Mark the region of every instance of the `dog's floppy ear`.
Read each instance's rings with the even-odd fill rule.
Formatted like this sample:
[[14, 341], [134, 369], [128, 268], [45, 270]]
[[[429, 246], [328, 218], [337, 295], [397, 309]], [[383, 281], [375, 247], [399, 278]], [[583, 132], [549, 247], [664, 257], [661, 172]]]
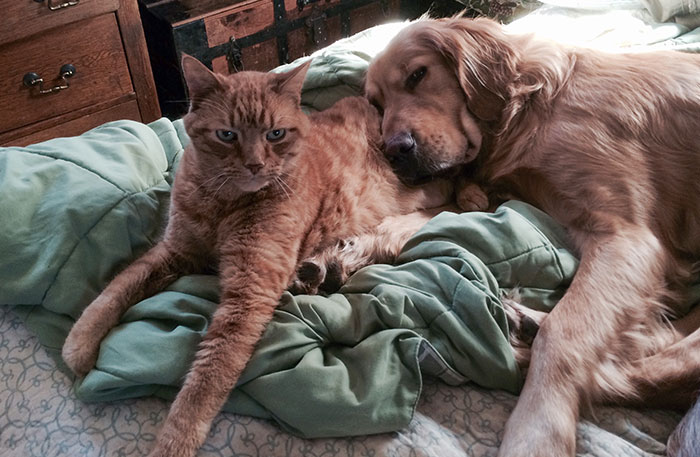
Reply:
[[454, 69], [457, 78], [467, 98], [467, 106], [471, 113], [481, 120], [488, 121], [499, 120], [509, 98], [508, 89], [516, 77], [517, 54], [507, 41], [506, 36], [501, 30], [500, 25], [490, 19], [473, 19], [452, 18], [439, 21], [442, 26], [434, 28], [426, 38], [429, 45], [438, 51]]

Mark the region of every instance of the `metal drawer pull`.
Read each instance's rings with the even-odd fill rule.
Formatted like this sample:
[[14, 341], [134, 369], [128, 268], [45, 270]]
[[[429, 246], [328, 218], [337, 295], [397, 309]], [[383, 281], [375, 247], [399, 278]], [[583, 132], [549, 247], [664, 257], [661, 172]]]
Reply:
[[79, 3], [79, 0], [71, 0], [66, 2], [60, 3], [54, 3], [53, 0], [48, 0], [48, 5], [49, 9], [53, 11], [64, 8], [76, 5]]
[[[53, 11], [68, 7], [73, 6], [78, 4], [80, 0], [70, 0], [61, 2], [60, 0], [57, 1], [53, 0], [48, 0], [47, 4], [49, 9]], [[36, 2], [41, 3], [45, 0], [34, 0]]]
[[71, 64], [65, 64], [60, 69], [60, 76], [63, 82], [62, 84], [48, 88], [44, 88], [44, 80], [36, 72], [30, 72], [24, 75], [23, 80], [23, 84], [28, 87], [33, 87], [38, 85], [38, 94], [47, 94], [61, 91], [69, 88], [68, 78], [74, 76], [76, 72], [76, 68]]

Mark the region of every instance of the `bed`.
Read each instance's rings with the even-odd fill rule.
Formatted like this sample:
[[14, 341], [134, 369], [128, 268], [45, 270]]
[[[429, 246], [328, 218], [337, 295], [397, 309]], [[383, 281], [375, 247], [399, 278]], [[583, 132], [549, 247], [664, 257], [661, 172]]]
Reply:
[[[577, 262], [560, 227], [537, 209], [513, 200], [492, 213], [440, 214], [408, 243], [396, 265], [374, 265], [355, 274], [339, 293], [328, 297], [282, 295], [280, 307], [198, 456], [494, 456], [522, 381], [507, 343], [507, 325], [500, 298], [516, 289], [526, 304], [546, 311], [556, 304], [576, 271]], [[75, 138], [61, 138], [23, 148], [0, 148], [0, 373], [0, 456], [144, 456], [151, 446], [218, 298], [217, 278], [197, 274], [181, 278], [164, 291], [132, 307], [103, 343], [97, 365], [84, 379], [73, 379], [60, 361], [60, 347], [73, 321], [115, 272], [154, 243], [165, 224], [169, 192], [187, 137], [180, 121], [162, 119], [147, 125], [129, 121], [113, 121]], [[681, 23], [659, 23], [635, 2], [620, 2], [625, 9], [574, 10], [548, 4], [509, 25], [515, 30], [556, 30], [566, 23], [566, 39], [581, 44], [611, 48], [642, 49], [667, 46], [696, 51], [700, 35]], [[664, 456], [666, 440], [681, 417], [672, 411], [596, 407], [577, 426], [577, 456]], [[322, 110], [341, 97], [358, 93], [366, 63], [404, 24], [381, 25], [315, 53], [302, 98], [308, 110]], [[688, 307], [700, 301], [700, 288], [694, 287]]]

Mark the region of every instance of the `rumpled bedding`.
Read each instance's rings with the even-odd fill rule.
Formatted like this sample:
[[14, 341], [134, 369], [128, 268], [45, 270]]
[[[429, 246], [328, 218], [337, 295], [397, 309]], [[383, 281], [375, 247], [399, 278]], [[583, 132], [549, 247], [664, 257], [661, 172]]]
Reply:
[[555, 41], [577, 46], [589, 47], [609, 52], [639, 52], [664, 49], [688, 52], [700, 52], [700, 5], [697, 1], [675, 0], [543, 0], [543, 6], [507, 25], [507, 29], [515, 33], [535, 33]]
[[[398, 455], [434, 455], [493, 454], [510, 407], [522, 382], [506, 340], [507, 328], [501, 302], [502, 295], [517, 291], [525, 304], [545, 311], [553, 307], [573, 276], [577, 263], [560, 228], [544, 214], [520, 202], [509, 202], [492, 214], [441, 214], [411, 240], [395, 266], [379, 265], [362, 270], [337, 294], [327, 298], [284, 294], [274, 318], [224, 410], [272, 420], [284, 430], [303, 438], [360, 435], [357, 439], [301, 440], [229, 414], [218, 420], [202, 455], [228, 455], [232, 445], [249, 455], [354, 455], [358, 452]], [[2, 314], [3, 335], [20, 335], [0, 342], [2, 400], [7, 407], [0, 415], [0, 447], [17, 455], [59, 455], [67, 448], [74, 455], [143, 455], [165, 408], [159, 403], [150, 419], [131, 411], [137, 396], [173, 397], [217, 301], [217, 279], [210, 276], [187, 276], [130, 309], [102, 345], [96, 369], [74, 384], [78, 399], [98, 404], [87, 414], [82, 403], [66, 399], [66, 383], [28, 342], [35, 337], [61, 369], [60, 346], [75, 318], [116, 273], [156, 241], [166, 223], [169, 192], [186, 139], [181, 123], [163, 119], [147, 125], [124, 121], [107, 124], [77, 138], [55, 140], [26, 148], [0, 148], [0, 303], [13, 312]], [[367, 62], [403, 24], [393, 24], [368, 31], [316, 53], [302, 99], [308, 109], [325, 109], [341, 96], [358, 94]], [[663, 453], [663, 442], [678, 418], [675, 414], [601, 408], [594, 422], [582, 421], [578, 431], [579, 455], [646, 455]], [[44, 423], [34, 416], [55, 415], [86, 421], [84, 425], [41, 429], [36, 435], [26, 434]], [[676, 31], [653, 46], [695, 43], [692, 32], [674, 26]], [[32, 397], [40, 382], [51, 384], [56, 402]], [[11, 414], [28, 409], [34, 405], [26, 423]], [[34, 336], [24, 335], [13, 316], [18, 316]], [[105, 435], [100, 449], [90, 437], [97, 432]], [[75, 436], [75, 442], [59, 442], [55, 436]], [[115, 450], [114, 443], [125, 441], [134, 443]], [[119, 427], [104, 418], [107, 410]], [[397, 430], [393, 435], [363, 436]]]
[[[525, 302], [546, 310], [553, 306], [572, 278], [578, 261], [565, 247], [565, 234], [546, 215], [523, 203], [509, 202], [494, 213], [440, 214], [412, 239], [394, 266], [375, 265], [358, 272], [339, 293], [328, 297], [283, 295], [273, 319], [225, 408], [229, 411], [277, 420], [283, 428], [305, 437], [356, 435], [400, 429], [408, 424], [420, 393], [423, 374], [431, 374], [454, 384], [468, 382], [517, 393], [522, 382], [507, 339], [507, 324], [500, 297], [516, 287]], [[0, 155], [0, 166], [4, 171], [0, 193], [6, 196], [0, 204], [0, 244], [5, 261], [0, 266], [1, 302], [12, 306], [60, 364], [60, 347], [75, 318], [116, 273], [156, 241], [166, 221], [168, 194], [186, 138], [180, 121], [160, 120], [148, 126], [127, 120], [107, 124], [75, 139], [60, 139], [25, 148], [5, 148]], [[187, 370], [197, 344], [218, 301], [218, 280], [215, 276], [193, 275], [180, 278], [164, 291], [133, 306], [103, 342], [95, 370], [76, 382], [76, 396], [87, 401], [108, 401], [151, 395], [172, 398]]]

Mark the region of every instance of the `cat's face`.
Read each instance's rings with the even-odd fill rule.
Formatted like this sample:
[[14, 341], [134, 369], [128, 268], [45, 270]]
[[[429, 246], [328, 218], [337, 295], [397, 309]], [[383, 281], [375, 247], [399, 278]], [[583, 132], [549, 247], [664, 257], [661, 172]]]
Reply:
[[301, 88], [308, 64], [283, 74], [243, 72], [227, 76], [214, 74], [193, 58], [186, 56], [183, 60], [183, 67], [191, 98], [191, 109], [184, 119], [185, 126], [193, 144], [201, 170], [212, 180], [210, 186], [220, 192], [228, 186], [234, 186], [241, 192], [255, 192], [275, 183], [284, 186], [285, 175], [291, 172], [294, 165], [294, 159], [303, 146], [301, 141], [308, 127], [308, 119], [299, 108]]

